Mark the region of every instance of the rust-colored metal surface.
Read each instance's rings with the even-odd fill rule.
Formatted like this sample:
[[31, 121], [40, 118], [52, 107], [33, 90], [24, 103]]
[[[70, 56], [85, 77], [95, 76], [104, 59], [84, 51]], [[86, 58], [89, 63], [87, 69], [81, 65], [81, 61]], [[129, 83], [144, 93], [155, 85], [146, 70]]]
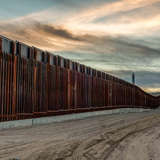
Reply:
[[155, 108], [159, 106], [160, 102], [160, 97], [155, 97], [145, 92], [138, 87], [115, 77], [69, 60], [62, 57], [51, 54], [18, 42], [14, 42], [4, 37], [0, 37], [0, 121], [5, 121], [39, 117], [46, 116], [92, 111], [122, 108]]

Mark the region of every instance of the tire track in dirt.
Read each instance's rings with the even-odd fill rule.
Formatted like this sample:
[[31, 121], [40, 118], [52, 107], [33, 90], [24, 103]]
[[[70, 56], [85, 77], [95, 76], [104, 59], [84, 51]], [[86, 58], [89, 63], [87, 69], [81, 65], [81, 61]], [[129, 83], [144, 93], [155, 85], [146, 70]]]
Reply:
[[[15, 146], [13, 145], [13, 149], [11, 149], [12, 145], [8, 145], [8, 152], [9, 153], [5, 152], [5, 146], [7, 150], [7, 145], [0, 145], [0, 154], [2, 154], [3, 160], [7, 160], [13, 158], [17, 158], [21, 160], [69, 160], [105, 160], [110, 158], [114, 153], [121, 146], [120, 144], [128, 139], [130, 139], [140, 133], [146, 131], [156, 125], [160, 122], [160, 118], [159, 114], [155, 113], [142, 113], [144, 114], [126, 115], [120, 115], [107, 117], [96, 117], [88, 119], [77, 121], [73, 121], [61, 123], [58, 123], [54, 125], [39, 126], [31, 128], [19, 130], [18, 129], [18, 133], [22, 136], [15, 142]], [[25, 135], [32, 138], [29, 141], [26, 137], [24, 140], [24, 143], [28, 143], [23, 147], [16, 147], [16, 145], [21, 143]], [[9, 137], [9, 131], [4, 131], [1, 135], [5, 137], [4, 133], [8, 133]], [[152, 158], [154, 153], [150, 152], [150, 156]], [[34, 134], [38, 136], [36, 139], [36, 136], [33, 137]], [[17, 133], [17, 130], [13, 130], [16, 132], [13, 134]], [[15, 141], [10, 139], [12, 143]], [[121, 149], [125, 149], [124, 145]]]
[[45, 160], [65, 160], [63, 159], [70, 160], [104, 160], [108, 159], [110, 155], [111, 155], [121, 142], [133, 135], [144, 131], [149, 129], [154, 126], [158, 123], [160, 122], [160, 120], [159, 116], [151, 116], [146, 118], [144, 118], [135, 122], [130, 123], [125, 126], [123, 124], [115, 129], [114, 127], [108, 131], [93, 138], [92, 137], [86, 140], [80, 141], [69, 141], [56, 147], [51, 146], [43, 151], [37, 156], [33, 158], [33, 154], [26, 159], [41, 160], [45, 158]]

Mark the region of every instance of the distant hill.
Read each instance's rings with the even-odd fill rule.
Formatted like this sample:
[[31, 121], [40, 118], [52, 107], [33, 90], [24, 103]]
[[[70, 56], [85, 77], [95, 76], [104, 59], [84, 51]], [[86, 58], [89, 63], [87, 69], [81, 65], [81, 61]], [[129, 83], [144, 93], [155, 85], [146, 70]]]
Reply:
[[160, 92], [155, 92], [150, 94], [154, 95], [152, 96], [160, 96]]

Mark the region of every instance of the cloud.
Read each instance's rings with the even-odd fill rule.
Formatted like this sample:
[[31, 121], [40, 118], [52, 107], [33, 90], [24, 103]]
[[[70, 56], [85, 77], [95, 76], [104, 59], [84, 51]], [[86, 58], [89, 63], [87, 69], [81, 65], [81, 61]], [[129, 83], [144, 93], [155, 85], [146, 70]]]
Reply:
[[81, 37], [76, 36], [74, 35], [69, 31], [61, 27], [58, 27], [46, 24], [43, 24], [39, 22], [34, 21], [33, 24], [33, 29], [34, 27], [36, 31], [37, 30], [41, 32], [41, 31], [45, 33], [43, 34], [48, 34], [50, 36], [54, 36], [70, 40], [79, 41], [81, 41]]
[[[159, 79], [160, 75], [160, 72], [153, 72], [142, 70], [140, 71], [135, 71], [135, 73], [136, 85], [140, 86], [145, 90], [149, 92], [155, 92], [160, 91], [160, 83]], [[115, 76], [117, 76], [121, 78], [130, 82], [132, 82], [132, 72], [134, 71], [130, 70], [125, 70], [127, 71], [122, 70], [112, 71], [114, 70], [108, 71], [107, 69], [107, 73], [109, 73]]]
[[[57, 26], [50, 24], [45, 24], [37, 21], [31, 20], [27, 23], [9, 23], [1, 24], [0, 27], [1, 32], [10, 37], [31, 44], [35, 45], [38, 47], [56, 51], [61, 51], [78, 53], [82, 53], [89, 54], [87, 60], [91, 62], [91, 61], [95, 62], [95, 60], [99, 60], [99, 62], [103, 64], [108, 63], [108, 59], [112, 59], [112, 62], [121, 64], [126, 62], [133, 65], [142, 64], [146, 65], [147, 64], [151, 64], [153, 59], [160, 58], [160, 50], [149, 47], [142, 44], [137, 43], [137, 40], [132, 39], [124, 36], [98, 35], [86, 34], [75, 34], [71, 31], [61, 26]], [[91, 54], [97, 55], [93, 60]], [[85, 61], [86, 63], [86, 56]]]
[[135, 18], [137, 23], [139, 21], [144, 21], [144, 19], [152, 19], [152, 17], [159, 15], [160, 15], [159, 9], [160, 7], [160, 1], [155, 1], [157, 2], [149, 3], [148, 5], [142, 6], [135, 8], [133, 6], [133, 9], [127, 10], [122, 10], [115, 13], [111, 13], [110, 15], [106, 15], [101, 17], [94, 20], [95, 23], [102, 23], [107, 22], [108, 24], [110, 23], [114, 23], [112, 22], [119, 24], [117, 23], [122, 23], [122, 22], [126, 24], [128, 23], [132, 23], [135, 22]]
[[1, 1], [0, 12], [0, 19], [3, 20], [15, 18], [24, 16], [28, 14], [34, 13], [35, 12], [39, 12], [46, 9], [51, 7], [55, 3], [51, 0], [44, 0], [46, 1], [40, 0], [34, 0], [36, 1], [30, 0], [4, 0], [6, 1]]
[[[151, 74], [160, 71], [160, 67], [159, 63], [160, 59], [160, 49], [159, 45], [160, 33], [159, 26], [160, 28], [159, 0], [152, 0], [148, 1], [144, 0], [112, 0], [108, 1], [102, 0], [103, 1], [94, 0], [91, 2], [90, 0], [82, 1], [71, 0], [67, 1], [46, 0], [46, 3], [55, 4], [48, 6], [51, 8], [42, 11], [33, 13], [14, 19], [4, 21], [0, 21], [0, 33], [12, 39], [20, 41], [63, 56], [93, 67], [102, 70], [114, 71], [115, 72], [116, 75], [129, 81], [130, 79], [130, 71], [136, 71], [138, 77], [145, 77], [144, 74], [153, 75]], [[137, 83], [144, 87], [150, 86], [150, 88], [155, 88], [149, 84], [144, 85], [141, 83]], [[151, 79], [158, 88], [159, 83], [151, 78]], [[120, 70], [126, 73], [121, 72], [120, 74], [116, 73], [115, 71], [120, 71]], [[156, 73], [152, 76], [158, 77]], [[125, 77], [129, 75], [129, 79]]]
[[100, 17], [112, 15], [122, 11], [129, 11], [140, 7], [144, 7], [152, 4], [156, 2], [158, 2], [158, 0], [152, 0], [148, 1], [144, 0], [133, 0], [135, 1], [129, 0], [119, 0], [112, 3], [107, 3], [100, 5], [99, 5], [96, 7], [92, 7], [76, 15], [70, 19], [78, 21], [77, 20], [86, 22], [95, 20], [95, 19]]

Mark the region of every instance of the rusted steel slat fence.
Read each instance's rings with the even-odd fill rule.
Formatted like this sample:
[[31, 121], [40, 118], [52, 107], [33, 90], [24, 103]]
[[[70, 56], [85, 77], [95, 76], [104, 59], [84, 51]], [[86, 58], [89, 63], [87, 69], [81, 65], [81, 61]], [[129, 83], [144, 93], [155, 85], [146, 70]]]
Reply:
[[0, 40], [0, 121], [4, 121], [15, 120], [62, 114], [90, 111], [109, 109], [129, 107], [156, 108], [160, 103], [160, 97], [155, 97], [145, 92], [138, 87], [122, 80], [104, 73], [61, 57], [53, 55], [35, 48], [16, 42], [11, 41], [2, 37]]

